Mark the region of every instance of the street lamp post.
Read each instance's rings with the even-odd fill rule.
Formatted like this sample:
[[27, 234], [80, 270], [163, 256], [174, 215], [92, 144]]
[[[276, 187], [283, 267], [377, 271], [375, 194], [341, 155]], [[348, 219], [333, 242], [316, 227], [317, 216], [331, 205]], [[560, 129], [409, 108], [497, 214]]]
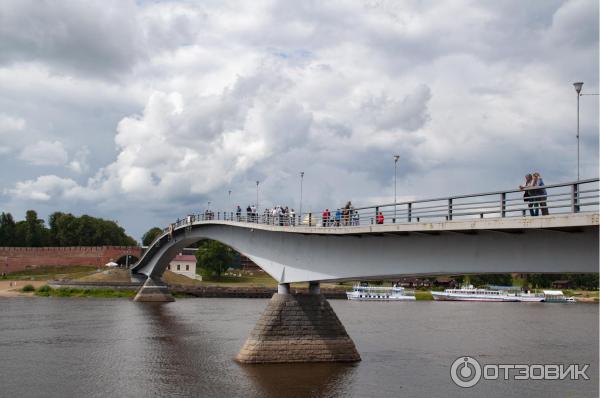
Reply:
[[300, 198], [299, 213], [298, 213], [300, 218], [299, 225], [302, 219], [302, 208], [303, 190], [303, 183], [304, 171], [300, 172]]
[[259, 182], [257, 179], [256, 184], [256, 207], [257, 213], [258, 215], [259, 207]]
[[[230, 190], [228, 190], [228, 204], [229, 210], [230, 212], [232, 208], [231, 205], [231, 195], [232, 191]], [[234, 219], [230, 220], [233, 221], [233, 220]]]
[[577, 93], [577, 132], [576, 136], [577, 140], [577, 180], [581, 179], [580, 178], [580, 136], [579, 129], [580, 131], [579, 110], [579, 101], [581, 90], [582, 90], [583, 82], [575, 82], [577, 83], [573, 83], [574, 88]]
[[397, 164], [399, 159], [399, 155], [395, 155], [393, 156], [394, 160], [394, 216], [393, 223], [395, 223], [396, 219], [397, 212], [396, 208], [397, 198]]

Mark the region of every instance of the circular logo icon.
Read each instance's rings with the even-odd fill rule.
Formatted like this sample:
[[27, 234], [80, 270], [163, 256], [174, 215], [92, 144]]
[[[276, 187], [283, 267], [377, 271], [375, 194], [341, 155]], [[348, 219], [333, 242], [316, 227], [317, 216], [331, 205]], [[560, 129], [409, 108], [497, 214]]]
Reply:
[[482, 375], [481, 367], [477, 360], [468, 356], [456, 358], [451, 367], [450, 374], [453, 382], [460, 387], [465, 388], [472, 387], [478, 383]]

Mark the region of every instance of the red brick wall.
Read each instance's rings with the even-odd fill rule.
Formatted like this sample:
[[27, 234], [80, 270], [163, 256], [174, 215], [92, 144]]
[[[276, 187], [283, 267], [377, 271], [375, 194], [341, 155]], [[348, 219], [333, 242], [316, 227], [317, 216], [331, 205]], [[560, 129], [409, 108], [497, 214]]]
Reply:
[[117, 261], [119, 258], [128, 254], [139, 258], [141, 255], [141, 247], [113, 246], [101, 246], [99, 247], [41, 247], [37, 248], [23, 247], [0, 247], [0, 273], [9, 273], [40, 266], [103, 266], [110, 261]]

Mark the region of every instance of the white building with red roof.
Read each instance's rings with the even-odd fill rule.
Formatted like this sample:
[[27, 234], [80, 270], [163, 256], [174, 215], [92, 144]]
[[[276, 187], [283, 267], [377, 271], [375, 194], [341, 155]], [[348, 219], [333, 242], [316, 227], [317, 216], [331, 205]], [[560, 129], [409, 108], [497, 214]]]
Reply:
[[183, 275], [190, 278], [195, 279], [200, 279], [201, 281], [201, 276], [196, 274], [196, 257], [193, 255], [179, 253], [168, 265], [167, 269], [177, 274]]

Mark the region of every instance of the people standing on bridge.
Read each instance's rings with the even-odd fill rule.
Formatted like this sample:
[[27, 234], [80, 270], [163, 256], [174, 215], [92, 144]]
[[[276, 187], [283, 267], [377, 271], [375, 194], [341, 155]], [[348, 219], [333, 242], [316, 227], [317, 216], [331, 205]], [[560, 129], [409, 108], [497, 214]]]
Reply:
[[296, 222], [296, 218], [295, 220], [296, 215], [294, 209], [292, 208], [289, 213], [290, 223], [291, 226], [295, 226]]
[[269, 224], [275, 225], [277, 215], [277, 211], [276, 207], [273, 207], [273, 208], [269, 210], [270, 220], [269, 219]]
[[258, 222], [258, 215], [257, 210], [258, 212], [256, 205], [251, 205], [251, 218], [252, 222]]
[[350, 222], [350, 213], [351, 203], [349, 200], [344, 207], [342, 213], [342, 215], [343, 225], [346, 226], [350, 225], [349, 220]]
[[360, 223], [360, 217], [358, 212], [352, 205], [350, 212], [352, 220], [352, 225], [354, 226], [358, 226]]
[[382, 211], [379, 211], [376, 218], [376, 223], [379, 224], [384, 224], [384, 216]]
[[284, 221], [284, 225], [289, 227], [290, 223], [289, 221], [290, 213], [288, 206], [284, 206], [286, 207], [283, 209]]
[[534, 189], [535, 193], [536, 199], [535, 199], [540, 210], [542, 215], [548, 215], [549, 213], [547, 203], [547, 192], [544, 187], [544, 183], [542, 177], [539, 172], [534, 172], [533, 175], [532, 186], [538, 187], [540, 188]]
[[339, 208], [336, 210], [335, 217], [335, 226], [338, 227], [340, 226], [341, 220], [341, 210]]
[[[519, 186], [520, 190], [524, 192], [524, 202], [528, 205], [530, 214], [532, 216], [537, 216], [537, 209], [534, 209], [534, 202], [532, 198], [534, 192], [528, 188], [532, 188], [533, 178], [532, 174], [526, 174], [525, 179], [525, 184]], [[525, 209], [522, 214], [525, 215]]]
[[325, 209], [322, 214], [322, 225], [323, 227], [327, 227], [329, 224], [329, 209]]
[[236, 218], [238, 222], [241, 221], [241, 214], [242, 210], [239, 204], [238, 204], [236, 208]]

